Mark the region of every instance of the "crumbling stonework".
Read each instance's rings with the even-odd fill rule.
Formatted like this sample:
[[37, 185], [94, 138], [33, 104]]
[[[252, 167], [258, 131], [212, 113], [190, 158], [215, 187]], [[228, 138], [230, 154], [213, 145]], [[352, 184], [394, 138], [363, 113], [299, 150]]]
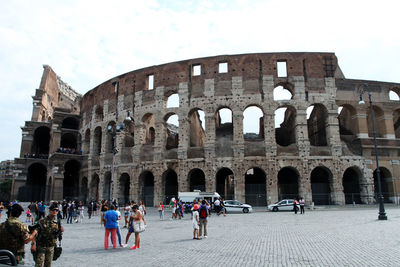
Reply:
[[[324, 204], [373, 203], [376, 190], [375, 165], [369, 105], [358, 106], [360, 90], [369, 88], [372, 96], [377, 132], [383, 191], [386, 201], [398, 201], [399, 175], [399, 126], [400, 102], [389, 99], [389, 91], [400, 94], [400, 84], [346, 79], [339, 68], [336, 56], [332, 53], [267, 53], [261, 54], [227, 55], [181, 61], [136, 70], [108, 80], [85, 94], [80, 101], [80, 109], [74, 110], [75, 106], [56, 121], [57, 108], [51, 117], [50, 154], [47, 164], [46, 196], [50, 199], [61, 199], [66, 197], [103, 199], [111, 196], [121, 201], [142, 199], [149, 205], [155, 205], [160, 201], [166, 201], [180, 191], [195, 189], [218, 192], [224, 196], [257, 205], [263, 205], [285, 198], [304, 197], [307, 203]], [[55, 152], [54, 148], [60, 146], [60, 120], [71, 116], [80, 121], [76, 142], [83, 151], [83, 156], [67, 155]], [[243, 134], [244, 111], [249, 107], [258, 107], [264, 115], [256, 120], [261, 126], [258, 133]], [[285, 100], [274, 100], [273, 91], [279, 86], [285, 88], [293, 97]], [[283, 107], [287, 108], [280, 128], [275, 128], [275, 111]], [[179, 94], [179, 107], [167, 107], [166, 102], [172, 94]], [[220, 109], [230, 109], [232, 122], [221, 123]], [[167, 125], [168, 118], [175, 114], [179, 117], [179, 126], [176, 131]], [[40, 124], [34, 123], [25, 138], [33, 138], [33, 132]], [[30, 162], [25, 161], [23, 177], [27, 179]], [[34, 110], [32, 118], [40, 121], [40, 110]], [[278, 63], [283, 63], [285, 74], [279, 74]], [[24, 151], [30, 151], [24, 138], [21, 158]], [[204, 130], [198, 112], [204, 112]], [[79, 175], [71, 170], [78, 167]], [[65, 191], [66, 184], [72, 187]]]

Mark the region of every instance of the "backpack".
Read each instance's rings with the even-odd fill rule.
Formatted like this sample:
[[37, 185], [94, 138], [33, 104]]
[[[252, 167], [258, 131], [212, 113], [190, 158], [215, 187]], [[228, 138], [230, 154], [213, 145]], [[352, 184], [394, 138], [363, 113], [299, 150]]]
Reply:
[[207, 218], [208, 215], [206, 206], [201, 206], [200, 210], [199, 211], [199, 218], [203, 219]]

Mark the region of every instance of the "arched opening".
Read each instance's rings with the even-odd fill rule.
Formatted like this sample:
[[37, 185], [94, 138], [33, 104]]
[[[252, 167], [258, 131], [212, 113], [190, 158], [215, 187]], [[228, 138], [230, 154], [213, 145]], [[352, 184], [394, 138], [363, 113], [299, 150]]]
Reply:
[[95, 115], [95, 121], [97, 122], [101, 122], [103, 119], [103, 108], [100, 106], [96, 108]]
[[93, 174], [90, 184], [90, 194], [91, 200], [99, 201], [100, 200], [99, 191], [99, 186], [100, 180], [98, 175], [97, 174]]
[[[386, 129], [384, 117], [384, 113], [382, 109], [376, 106], [373, 106], [374, 116], [374, 121], [375, 127], [376, 137], [384, 137], [385, 132], [386, 134]], [[368, 135], [369, 137], [373, 137], [372, 119], [372, 115], [369, 106], [368, 109], [367, 121], [368, 127]]]
[[32, 153], [34, 157], [40, 157], [40, 155], [48, 155], [49, 151], [50, 137], [50, 130], [49, 128], [45, 126], [41, 126], [36, 129], [34, 133], [34, 139], [32, 145], [31, 153]]
[[[388, 203], [392, 203], [393, 201], [394, 194], [392, 178], [391, 172], [386, 168], [382, 167], [379, 168], [380, 171], [381, 189], [384, 200], [384, 202]], [[378, 185], [377, 174], [377, 170], [375, 170], [373, 174], [374, 182], [374, 190], [376, 202], [378, 203], [379, 199], [378, 198]]]
[[258, 168], [250, 168], [245, 175], [245, 193], [246, 203], [256, 206], [266, 206], [266, 174], [262, 169]]
[[102, 143], [102, 130], [100, 126], [95, 128], [94, 132], [93, 149], [94, 149], [93, 154], [96, 155], [100, 155], [101, 151]]
[[296, 143], [296, 109], [291, 106], [285, 106], [275, 110], [275, 139], [277, 144], [281, 146], [288, 146]]
[[400, 101], [400, 98], [398, 93], [392, 90], [390, 90], [389, 93], [389, 100], [394, 101]]
[[61, 136], [61, 138], [60, 147], [63, 148], [73, 149], [77, 149], [77, 143], [76, 136], [74, 134], [70, 133], [66, 133]]
[[63, 120], [61, 128], [66, 129], [80, 130], [79, 129], [79, 120], [75, 119], [77, 118], [69, 117], [68, 117]]
[[164, 172], [163, 176], [164, 190], [164, 203], [168, 204], [173, 197], [177, 198], [178, 194], [178, 179], [177, 175], [175, 171], [171, 169], [169, 169]]
[[121, 173], [119, 184], [119, 193], [118, 202], [122, 204], [122, 203], [126, 203], [130, 201], [130, 193], [129, 195], [130, 189], [130, 178], [129, 174], [125, 173], [123, 173], [122, 175]]
[[274, 101], [287, 100], [291, 100], [293, 97], [293, 95], [291, 91], [287, 89], [287, 88], [286, 84], [285, 86], [280, 85], [276, 87], [275, 87], [273, 91], [273, 97]]
[[326, 168], [324, 167], [316, 167], [311, 173], [311, 183], [312, 195], [312, 199], [315, 205], [328, 205], [332, 204], [330, 195], [331, 191], [331, 185], [332, 175], [330, 171]]
[[308, 136], [310, 143], [310, 145], [315, 146], [327, 146], [327, 142], [326, 131], [328, 114], [326, 108], [321, 104], [314, 104], [307, 108], [306, 112], [307, 114], [307, 118]]
[[298, 188], [299, 174], [296, 169], [295, 169], [291, 167], [283, 167], [278, 173], [278, 196], [279, 200], [284, 199], [288, 199], [299, 198], [298, 192]]
[[126, 127], [125, 130], [124, 143], [124, 147], [126, 147], [130, 148], [134, 146], [134, 123], [131, 121], [124, 121], [125, 127]]
[[104, 175], [103, 190], [103, 194], [102, 198], [105, 199], [112, 200], [112, 195], [111, 197], [112, 190], [111, 192], [112, 180], [112, 175], [110, 171], [107, 171]]
[[88, 187], [88, 181], [87, 177], [83, 177], [82, 179], [81, 186], [81, 198], [83, 202], [83, 203], [87, 203], [88, 197], [89, 188]]
[[216, 190], [221, 196], [223, 198], [227, 200], [232, 200], [235, 198], [234, 183], [234, 176], [232, 171], [228, 168], [222, 168], [217, 172], [216, 177]]
[[244, 139], [247, 140], [263, 140], [264, 138], [264, 116], [263, 112], [259, 107], [255, 106], [249, 106], [244, 110], [243, 115], [243, 131]]
[[396, 109], [393, 113], [394, 130], [395, 132], [395, 138], [400, 138], [400, 109]]
[[361, 176], [361, 172], [358, 168], [354, 167], [353, 167], [346, 169], [346, 170], [343, 175], [343, 179], [342, 181], [344, 194], [345, 196], [345, 203], [348, 204], [356, 203], [357, 204], [361, 204], [360, 187], [359, 183]]
[[178, 115], [174, 114], [169, 114], [165, 117], [166, 127], [166, 149], [168, 150], [178, 148], [179, 144], [179, 120]]
[[204, 146], [205, 136], [205, 114], [203, 110], [199, 109], [194, 109], [189, 113], [190, 135], [190, 147], [202, 147]]
[[79, 197], [79, 177], [80, 169], [81, 167], [79, 162], [75, 160], [70, 160], [65, 163], [64, 168], [63, 192], [63, 198], [66, 199], [72, 200], [80, 198]]
[[167, 98], [167, 102], [166, 107], [169, 108], [179, 107], [179, 94], [175, 93], [173, 94], [172, 94]]
[[18, 194], [18, 199], [21, 201], [38, 201], [45, 200], [46, 188], [47, 170], [46, 166], [40, 163], [34, 163], [28, 167], [26, 186], [20, 187]]
[[114, 141], [116, 130], [116, 124], [114, 121], [110, 121], [112, 122], [109, 122], [106, 129], [107, 129], [107, 136], [105, 144], [105, 148], [106, 153], [112, 153], [114, 148]]
[[144, 137], [142, 140], [143, 140], [145, 145], [154, 145], [155, 135], [155, 126], [154, 115], [150, 113], [143, 115], [142, 121], [144, 129], [144, 133], [143, 131]]
[[205, 176], [204, 172], [200, 169], [196, 169], [198, 168], [191, 170], [188, 175], [189, 185], [189, 191], [192, 192], [195, 190], [199, 190], [203, 192], [206, 191]]
[[233, 132], [232, 111], [227, 108], [220, 108], [216, 113], [215, 122], [215, 126], [216, 136], [215, 145], [216, 157], [229, 157], [233, 155], [233, 149], [232, 151], [233, 141]]
[[85, 133], [84, 146], [84, 150], [83, 148], [84, 154], [89, 154], [90, 152], [90, 129], [87, 129]]
[[361, 155], [361, 146], [360, 141], [357, 137], [358, 132], [359, 133], [357, 117], [357, 113], [354, 107], [348, 104], [338, 107], [338, 118], [340, 135], [340, 139], [346, 143], [348, 149], [354, 154]]
[[154, 178], [153, 174], [149, 171], [146, 171], [141, 174], [139, 178], [141, 191], [140, 194], [140, 200], [144, 201], [145, 205], [150, 207], [154, 205]]

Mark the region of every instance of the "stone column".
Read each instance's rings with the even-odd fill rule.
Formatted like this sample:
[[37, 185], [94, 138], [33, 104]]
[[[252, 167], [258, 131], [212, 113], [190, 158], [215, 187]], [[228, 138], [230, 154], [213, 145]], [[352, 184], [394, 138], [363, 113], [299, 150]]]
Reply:
[[244, 157], [244, 147], [243, 126], [243, 113], [241, 110], [233, 109], [233, 154], [235, 159], [243, 159]]

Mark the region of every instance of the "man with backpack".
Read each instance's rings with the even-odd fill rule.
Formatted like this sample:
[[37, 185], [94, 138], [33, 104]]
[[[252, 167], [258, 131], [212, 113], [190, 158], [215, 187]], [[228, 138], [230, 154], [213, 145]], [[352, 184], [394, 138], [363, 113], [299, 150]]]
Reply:
[[203, 232], [203, 227], [204, 229], [204, 238], [207, 238], [207, 225], [209, 213], [209, 207], [207, 201], [203, 199], [199, 210], [199, 218], [200, 224], [199, 237], [201, 237]]

